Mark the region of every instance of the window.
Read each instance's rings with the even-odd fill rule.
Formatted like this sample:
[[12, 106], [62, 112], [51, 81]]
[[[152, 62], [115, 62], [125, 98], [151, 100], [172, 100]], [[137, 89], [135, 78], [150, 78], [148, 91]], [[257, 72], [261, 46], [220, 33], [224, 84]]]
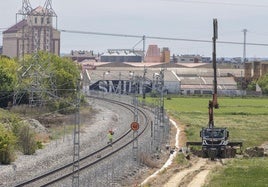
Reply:
[[37, 24], [37, 17], [35, 17], [35, 24]]
[[41, 20], [41, 24], [45, 23], [44, 22], [44, 18], [42, 16]]
[[47, 18], [47, 24], [50, 24], [50, 18]]

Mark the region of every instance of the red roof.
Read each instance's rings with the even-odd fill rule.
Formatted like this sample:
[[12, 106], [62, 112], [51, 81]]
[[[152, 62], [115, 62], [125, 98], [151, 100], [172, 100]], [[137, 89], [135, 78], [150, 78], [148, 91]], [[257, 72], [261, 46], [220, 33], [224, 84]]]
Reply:
[[14, 33], [21, 29], [25, 26], [27, 25], [27, 19], [26, 21], [25, 19], [21, 21], [11, 27], [5, 31], [4, 30], [3, 34], [10, 33]]

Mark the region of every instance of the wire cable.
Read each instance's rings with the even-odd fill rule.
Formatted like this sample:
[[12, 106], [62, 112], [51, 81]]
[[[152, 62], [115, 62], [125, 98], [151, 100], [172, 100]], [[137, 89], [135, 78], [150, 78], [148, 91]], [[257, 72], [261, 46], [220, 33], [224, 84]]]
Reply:
[[[143, 35], [137, 35], [121, 34], [111, 33], [95, 32], [87, 31], [69, 30], [63, 30], [62, 28], [61, 32], [77, 34], [96, 35], [112, 36], [117, 37], [126, 37], [137, 38], [141, 38], [145, 36]], [[213, 41], [209, 40], [193, 39], [179, 38], [163, 37], [155, 36], [146, 36], [146, 38], [151, 39], [161, 40], [178, 41], [194, 42], [205, 43], [213, 43], [211, 42]], [[217, 43], [224, 44], [240, 45], [244, 45], [244, 43], [243, 42], [227, 41], [217, 41]], [[257, 46], [263, 46], [268, 47], [268, 44], [266, 43], [246, 43], [246, 45]]]
[[200, 4], [217, 5], [234, 6], [243, 7], [241, 6], [246, 7], [251, 7], [264, 8], [268, 8], [268, 5], [260, 4], [253, 4], [241, 3], [225, 2], [206, 1], [194, 0], [163, 0], [161, 1], [166, 1], [166, 2], [168, 1], [178, 3], [183, 3]]

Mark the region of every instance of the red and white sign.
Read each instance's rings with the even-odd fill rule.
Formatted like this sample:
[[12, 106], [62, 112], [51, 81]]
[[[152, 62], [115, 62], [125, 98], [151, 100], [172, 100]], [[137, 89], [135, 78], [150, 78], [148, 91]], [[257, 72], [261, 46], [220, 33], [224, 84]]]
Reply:
[[133, 131], [137, 131], [139, 128], [139, 123], [137, 122], [132, 122], [131, 124], [131, 128]]

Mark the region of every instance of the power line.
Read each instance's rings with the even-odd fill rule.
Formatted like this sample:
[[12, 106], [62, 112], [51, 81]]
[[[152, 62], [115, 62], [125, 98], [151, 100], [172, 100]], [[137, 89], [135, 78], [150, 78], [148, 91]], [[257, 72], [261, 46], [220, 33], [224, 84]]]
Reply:
[[[138, 38], [142, 38], [145, 36], [143, 35], [132, 35], [128, 34], [112, 33], [95, 32], [87, 31], [69, 30], [60, 30], [61, 32], [77, 34], [94, 35], [110, 36], [119, 37], [123, 37]], [[185, 38], [177, 38], [169, 37], [151, 36], [146, 36], [146, 38], [151, 39], [161, 40], [178, 41], [192, 42], [207, 43], [212, 43], [212, 41], [210, 40], [189, 39]], [[244, 43], [242, 42], [224, 41], [217, 41], [217, 43], [225, 44], [240, 45], [244, 45]], [[247, 43], [247, 45], [256, 46], [263, 46], [268, 47], [268, 44], [266, 43]]]
[[251, 7], [264, 8], [268, 8], [268, 5], [258, 4], [250, 4], [240, 3], [224, 2], [214, 2], [206, 1], [190, 0], [161, 0], [163, 1], [167, 1], [179, 3], [187, 3], [196, 4], [194, 3], [201, 4], [218, 5], [232, 6], [247, 7]]
[[69, 30], [60, 30], [58, 31], [69, 33], [80, 34], [95, 35], [113, 36], [118, 37], [131, 37], [136, 38], [140, 38], [143, 36], [137, 35], [121, 34], [110, 33], [96, 32], [85, 31]]

